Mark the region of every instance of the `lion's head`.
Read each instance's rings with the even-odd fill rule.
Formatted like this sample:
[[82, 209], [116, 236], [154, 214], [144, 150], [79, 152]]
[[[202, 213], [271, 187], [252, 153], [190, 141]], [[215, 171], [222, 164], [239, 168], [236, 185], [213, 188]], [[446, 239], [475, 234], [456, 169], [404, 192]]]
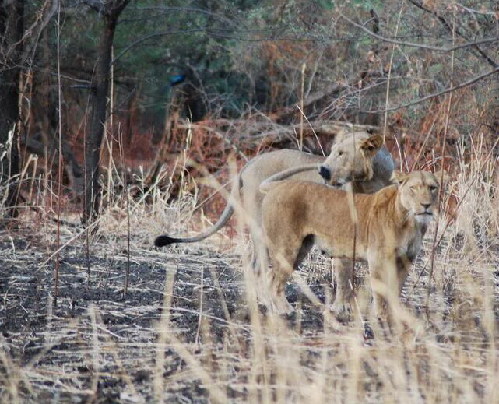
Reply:
[[373, 159], [384, 143], [382, 135], [363, 132], [355, 132], [343, 137], [339, 142], [334, 144], [330, 154], [324, 162], [319, 168], [319, 173], [327, 183], [334, 185], [342, 185], [347, 182], [355, 180], [362, 181], [370, 180], [373, 176]]
[[416, 171], [406, 174], [398, 171], [394, 171], [392, 179], [399, 187], [399, 196], [401, 205], [415, 218], [417, 222], [424, 223], [428, 223], [433, 217], [437, 210], [438, 194], [439, 185], [437, 179], [434, 174], [424, 171]]

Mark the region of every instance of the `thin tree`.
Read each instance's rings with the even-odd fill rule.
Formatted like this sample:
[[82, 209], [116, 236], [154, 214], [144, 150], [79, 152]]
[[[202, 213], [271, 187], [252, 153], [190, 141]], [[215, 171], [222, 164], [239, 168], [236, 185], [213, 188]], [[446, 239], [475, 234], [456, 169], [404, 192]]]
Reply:
[[23, 49], [22, 44], [24, 8], [22, 0], [6, 2], [0, 2], [0, 123], [0, 188], [2, 188], [2, 198], [6, 195], [5, 202], [8, 209], [7, 216], [14, 216], [18, 213], [15, 208], [17, 196], [17, 191], [11, 180], [19, 173], [19, 167], [18, 130], [13, 130], [19, 116], [19, 80], [21, 71], [20, 62]]
[[99, 169], [100, 157], [100, 149], [104, 133], [107, 110], [107, 102], [110, 80], [112, 56], [112, 49], [116, 27], [121, 13], [131, 0], [111, 0], [106, 2], [96, 1], [86, 1], [89, 6], [99, 12], [102, 17], [103, 25], [99, 43], [96, 69], [92, 80], [90, 105], [91, 109], [89, 118], [88, 131], [85, 141], [85, 192], [83, 212], [83, 220], [85, 224], [96, 220], [99, 211], [100, 201]]

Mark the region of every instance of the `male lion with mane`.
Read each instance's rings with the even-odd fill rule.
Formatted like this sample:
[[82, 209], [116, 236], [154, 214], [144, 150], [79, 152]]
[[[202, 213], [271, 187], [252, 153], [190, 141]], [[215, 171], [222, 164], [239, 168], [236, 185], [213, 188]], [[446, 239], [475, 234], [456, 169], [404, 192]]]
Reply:
[[[264, 234], [272, 266], [270, 272], [270, 294], [263, 303], [271, 310], [280, 313], [289, 313], [293, 308], [285, 298], [284, 289], [286, 282], [302, 261], [314, 243], [331, 256], [337, 258], [366, 260], [369, 266], [375, 306], [382, 318], [386, 313], [386, 295], [396, 291], [398, 296], [408, 274], [409, 269], [419, 251], [428, 223], [434, 217], [438, 196], [438, 182], [433, 174], [425, 171], [415, 171], [408, 174], [394, 173], [394, 185], [382, 189], [372, 195], [356, 194], [305, 181], [288, 181], [262, 184], [261, 191], [267, 192], [262, 205], [262, 215]], [[342, 299], [347, 305], [352, 297], [350, 285], [352, 265], [345, 265], [339, 276], [336, 299]]]

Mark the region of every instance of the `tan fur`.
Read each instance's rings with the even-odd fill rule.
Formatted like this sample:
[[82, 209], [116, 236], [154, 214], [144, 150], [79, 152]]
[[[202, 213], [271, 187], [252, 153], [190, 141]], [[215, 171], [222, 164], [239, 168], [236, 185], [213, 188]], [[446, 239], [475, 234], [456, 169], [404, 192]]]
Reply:
[[289, 178], [290, 179], [324, 183], [324, 179], [318, 174], [318, 167], [325, 164], [332, 174], [328, 184], [340, 185], [348, 181], [354, 180], [356, 191], [361, 192], [373, 192], [389, 183], [393, 168], [393, 161], [389, 152], [382, 147], [383, 141], [381, 135], [364, 132], [355, 132], [343, 137], [340, 142], [333, 144], [330, 155], [326, 158], [294, 150], [280, 150], [260, 155], [251, 160], [240, 172], [232, 189], [230, 199], [224, 211], [218, 221], [204, 233], [193, 237], [171, 237], [167, 235], [158, 236], [155, 243], [158, 247], [174, 243], [186, 243], [200, 241], [213, 234], [225, 225], [234, 212], [234, 206], [240, 203], [245, 213], [245, 219], [248, 224], [253, 245], [253, 256], [251, 261], [253, 268], [260, 268], [258, 261], [265, 258], [265, 246], [262, 242], [261, 221], [261, 208], [263, 195], [259, 189], [260, 185], [268, 178], [277, 175], [279, 179]]
[[[380, 286], [386, 286], [386, 290], [399, 292], [406, 278], [408, 271], [418, 252], [429, 221], [435, 214], [438, 195], [438, 182], [433, 174], [421, 170], [408, 174], [397, 173], [394, 177], [397, 184], [384, 188], [372, 195], [354, 194], [309, 182], [289, 181], [274, 184], [265, 196], [262, 206], [263, 228], [272, 265], [271, 276], [271, 294], [266, 302], [270, 309], [283, 313], [292, 310], [284, 295], [284, 286], [314, 242], [333, 257], [352, 260], [354, 252], [354, 234], [356, 235], [355, 259], [366, 260], [369, 265], [376, 305], [379, 311], [384, 312], [385, 302]], [[340, 304], [348, 304], [352, 294], [348, 282], [351, 277], [351, 265], [346, 265], [343, 269], [338, 287], [337, 299], [345, 300]]]

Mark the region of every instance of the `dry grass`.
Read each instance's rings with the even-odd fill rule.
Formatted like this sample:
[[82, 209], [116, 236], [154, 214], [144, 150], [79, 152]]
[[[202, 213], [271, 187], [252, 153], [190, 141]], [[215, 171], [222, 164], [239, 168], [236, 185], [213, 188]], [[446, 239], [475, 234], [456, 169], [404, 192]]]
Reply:
[[[497, 163], [490, 151], [477, 144], [472, 160], [462, 158], [448, 188], [458, 197], [452, 224], [442, 215], [438, 226], [437, 245], [433, 246], [434, 227], [428, 232], [422, 252], [408, 280], [400, 306], [396, 308], [401, 320], [390, 331], [379, 327], [370, 308], [367, 287], [361, 287], [358, 298], [359, 309], [374, 331], [374, 339], [366, 339], [362, 321], [339, 324], [329, 312], [313, 306], [297, 286], [291, 285], [287, 293], [297, 309], [295, 315], [284, 318], [262, 313], [256, 305], [252, 275], [244, 270], [247, 245], [244, 236], [233, 240], [221, 234], [203, 243], [160, 251], [152, 247], [153, 236], [165, 231], [184, 231], [200, 220], [193, 212], [198, 200], [189, 193], [168, 204], [168, 195], [153, 186], [147, 198], [132, 199], [128, 193], [109, 198], [100, 219], [98, 232], [89, 236], [90, 279], [87, 272], [85, 229], [62, 226], [60, 293], [57, 307], [52, 307], [52, 274], [57, 224], [35, 213], [21, 215], [18, 229], [0, 231], [1, 265], [4, 270], [0, 280], [1, 301], [0, 401], [5, 402], [206, 402], [482, 402], [499, 402], [499, 334], [499, 222], [497, 185], [493, 183]], [[308, 278], [308, 283], [323, 303], [333, 301], [328, 259], [313, 256], [297, 278]], [[130, 268], [129, 290], [124, 295], [125, 269]], [[435, 252], [433, 278], [429, 278], [432, 248]], [[365, 267], [359, 267], [359, 278], [365, 276]], [[118, 180], [110, 177], [108, 184]]]

